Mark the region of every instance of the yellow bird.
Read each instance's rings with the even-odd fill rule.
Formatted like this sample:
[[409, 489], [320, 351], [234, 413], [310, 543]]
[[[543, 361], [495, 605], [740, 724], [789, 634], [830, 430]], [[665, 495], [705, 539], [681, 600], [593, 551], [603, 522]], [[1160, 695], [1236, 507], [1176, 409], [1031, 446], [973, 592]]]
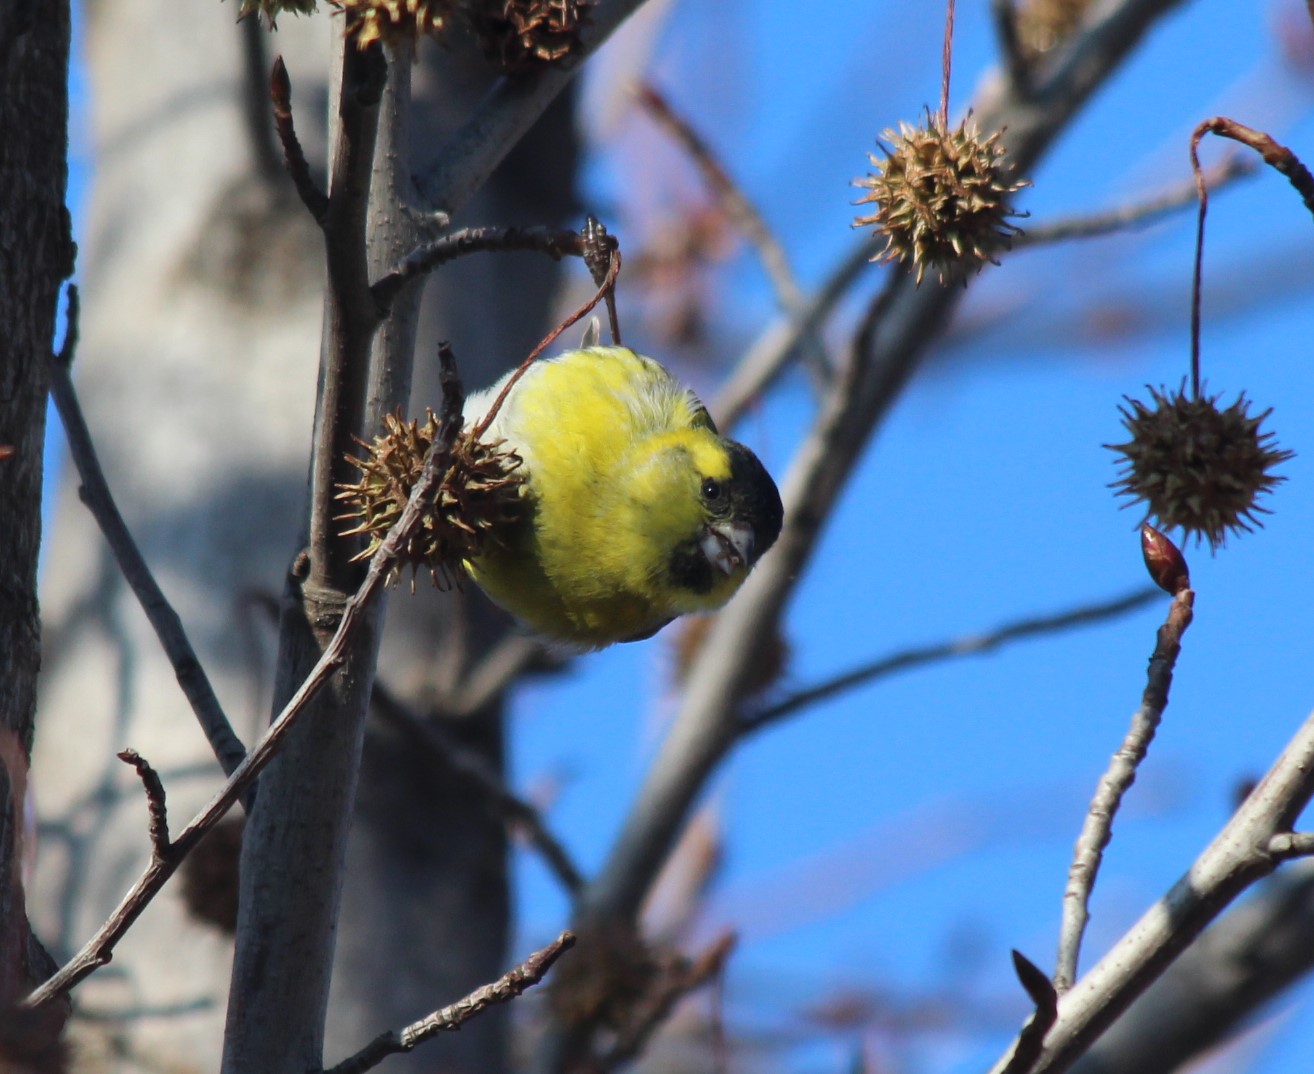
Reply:
[[[745, 446], [720, 436], [702, 402], [654, 360], [620, 346], [586, 346], [534, 364], [514, 386], [482, 439], [502, 440], [523, 459], [521, 492], [530, 508], [498, 546], [465, 563], [466, 570], [494, 601], [541, 635], [591, 649], [649, 637], [679, 615], [717, 609], [735, 593], [758, 558], [775, 542], [782, 524], [782, 505], [776, 485], [756, 456]], [[484, 418], [506, 381], [470, 397], [464, 410], [471, 425]]]

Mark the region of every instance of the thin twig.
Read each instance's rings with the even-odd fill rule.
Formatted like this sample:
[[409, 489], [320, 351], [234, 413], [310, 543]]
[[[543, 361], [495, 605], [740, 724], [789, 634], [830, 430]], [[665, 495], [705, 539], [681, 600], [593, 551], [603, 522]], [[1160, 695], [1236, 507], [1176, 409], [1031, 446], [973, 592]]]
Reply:
[[[1145, 201], [1134, 202], [1105, 212], [1064, 218], [1050, 223], [1030, 226], [1012, 240], [1014, 251], [1034, 246], [1068, 240], [1098, 237], [1147, 223], [1195, 204], [1198, 196], [1195, 180], [1191, 178]], [[1209, 189], [1216, 190], [1238, 179], [1254, 175], [1258, 167], [1248, 158], [1236, 153], [1228, 155], [1205, 175]]]
[[242, 110], [245, 129], [258, 174], [268, 183], [281, 182], [282, 170], [280, 155], [270, 123], [265, 72], [268, 60], [264, 29], [259, 18], [247, 18], [240, 21], [243, 72], [242, 95]]
[[[105, 478], [70, 375], [78, 334], [79, 297], [75, 284], [68, 288], [66, 335], [60, 352], [50, 360], [50, 393], [62, 421], [73, 462], [79, 474], [81, 498], [97, 522], [126, 581], [146, 615], [186, 697], [225, 775], [231, 776], [245, 756], [246, 749], [234, 731], [191, 644], [178, 615], [161, 590], [119, 512]], [[253, 801], [254, 788], [243, 800], [248, 811]]]
[[507, 397], [518, 381], [539, 357], [563, 332], [590, 312], [614, 286], [621, 267], [621, 254], [617, 247], [612, 252], [611, 266], [606, 277], [592, 298], [584, 303], [553, 329], [509, 376], [486, 414], [472, 432], [472, 437], [478, 439], [484, 435]]
[[868, 273], [871, 260], [880, 251], [883, 240], [867, 236], [843, 259], [801, 309], [797, 318], [786, 317], [763, 333], [737, 365], [713, 402], [710, 410], [720, 426], [728, 430], [739, 420], [751, 402], [760, 396], [777, 378], [809, 335], [817, 336], [825, 323], [855, 284]]
[[1088, 918], [1088, 904], [1102, 860], [1102, 854], [1111, 839], [1113, 821], [1123, 798], [1133, 782], [1157, 730], [1168, 701], [1169, 690], [1183, 634], [1191, 622], [1194, 592], [1186, 587], [1176, 594], [1163, 625], [1159, 628], [1140, 707], [1134, 715], [1129, 730], [1100, 781], [1077, 840], [1065, 890], [1054, 986], [1060, 994], [1069, 990], [1076, 979], [1081, 944]]
[[68, 963], [29, 995], [22, 1006], [34, 1009], [66, 993], [111, 958], [114, 947], [150, 903], [195, 845], [226, 813], [277, 754], [310, 702], [347, 659], [353, 637], [378, 594], [385, 588], [397, 558], [422, 521], [430, 501], [442, 481], [449, 461], [440, 447], [457, 431], [442, 430], [427, 454], [421, 474], [400, 517], [371, 560], [364, 581], [346, 603], [336, 630], [308, 675], [254, 747], [231, 774], [227, 783], [170, 844], [168, 855], [156, 854], [99, 930]]
[[1024, 97], [1031, 91], [1031, 66], [1021, 46], [1017, 25], [1017, 12], [1014, 0], [991, 0], [991, 11], [998, 41], [1003, 58], [1003, 65], [1018, 95]]
[[[581, 233], [582, 255], [595, 286], [601, 287], [611, 269], [612, 255], [617, 248], [617, 241], [591, 212], [586, 218], [585, 225]], [[622, 344], [614, 287], [607, 290], [605, 297], [608, 314], [612, 344], [618, 346]]]
[[946, 14], [942, 50], [942, 79], [938, 124], [940, 132], [947, 132], [949, 128], [949, 108], [955, 10], [955, 0], [946, 0]]
[[561, 842], [551, 833], [538, 810], [511, 792], [490, 765], [474, 751], [462, 746], [444, 729], [412, 712], [376, 679], [371, 699], [378, 714], [412, 736], [453, 774], [473, 784], [481, 790], [500, 818], [522, 832], [527, 841], [538, 851], [563, 887], [572, 896], [577, 895], [584, 885], [583, 875]]
[[1225, 117], [1214, 117], [1199, 124], [1192, 134], [1190, 142], [1190, 159], [1199, 199], [1199, 205], [1193, 273], [1191, 314], [1191, 368], [1192, 398], [1198, 398], [1200, 394], [1200, 337], [1203, 249], [1208, 193], [1198, 155], [1198, 146], [1204, 135], [1210, 133], [1237, 141], [1255, 150], [1267, 164], [1284, 175], [1301, 196], [1306, 208], [1314, 215], [1314, 177], [1291, 150], [1277, 142], [1267, 133], [1250, 128]]
[[[1283, 860], [1269, 851], [1274, 838], [1292, 832], [1292, 826], [1314, 795], [1314, 714], [1300, 727], [1260, 782], [1210, 843], [1166, 894], [1156, 901], [1113, 947], [1059, 999], [1058, 1018], [1046, 1036], [1041, 1052], [1030, 1068], [1031, 1074], [1060, 1074], [1068, 1069], [1164, 972], [1237, 897], [1257, 881], [1271, 874]], [[1000, 1074], [1009, 1067], [1009, 1051], [993, 1066], [991, 1074]]]
[[[638, 90], [638, 100], [652, 118], [666, 130], [689, 155], [723, 210], [754, 247], [775, 292], [777, 302], [783, 312], [796, 324], [802, 322], [807, 306], [807, 298], [799, 285], [783, 245], [770, 229], [761, 213], [730, 174], [705, 138], [683, 117], [677, 113], [666, 98], [652, 84], [645, 84]], [[823, 340], [814, 326], [799, 333], [811, 369], [823, 386], [828, 379], [829, 372]]]
[[283, 149], [284, 163], [300, 198], [316, 222], [323, 226], [327, 218], [330, 205], [329, 198], [314, 180], [295, 130], [291, 102], [290, 80], [283, 58], [279, 54], [273, 63], [269, 86], [276, 132]]
[[171, 847], [168, 828], [166, 797], [162, 782], [157, 772], [138, 752], [132, 749], [126, 749], [116, 754], [119, 759], [133, 766], [144, 787], [148, 804], [148, 832], [154, 855], [161, 857], [168, 853]]
[[531, 667], [542, 661], [548, 669], [562, 667], [569, 657], [558, 654], [540, 640], [528, 635], [513, 632], [506, 635], [469, 670], [448, 697], [444, 697], [441, 703], [443, 711], [451, 716], [464, 717], [472, 716], [480, 711]]
[[362, 1074], [376, 1066], [389, 1056], [410, 1051], [420, 1044], [443, 1032], [459, 1030], [463, 1024], [490, 1006], [510, 1001], [541, 981], [556, 960], [575, 943], [575, 935], [566, 930], [558, 938], [492, 983], [481, 987], [454, 1004], [443, 1008], [400, 1030], [383, 1032], [357, 1053], [326, 1071], [325, 1074]]
[[1277, 834], [1270, 839], [1267, 846], [1268, 853], [1278, 860], [1291, 860], [1314, 855], [1314, 832], [1288, 832]]
[[409, 282], [430, 272], [444, 263], [475, 252], [541, 252], [559, 261], [563, 256], [583, 256], [585, 251], [580, 234], [572, 230], [541, 227], [476, 227], [463, 229], [421, 246], [410, 253], [371, 287], [372, 296], [381, 310], [387, 311], [398, 294]]
[[678, 1001], [720, 975], [737, 942], [735, 933], [725, 933], [692, 960], [685, 960], [665, 972], [656, 984], [652, 993], [600, 1062], [601, 1070], [612, 1070], [642, 1053], [654, 1033], [664, 1024]]
[[1061, 613], [1024, 619], [983, 634], [968, 635], [933, 645], [907, 649], [864, 665], [815, 685], [796, 692], [760, 710], [749, 713], [742, 719], [741, 726], [745, 733], [759, 730], [807, 706], [880, 678], [926, 665], [964, 656], [984, 654], [1012, 641], [1055, 633], [1068, 629], [1093, 624], [1128, 613], [1163, 595], [1157, 587], [1144, 587], [1124, 596], [1096, 604], [1080, 606]]

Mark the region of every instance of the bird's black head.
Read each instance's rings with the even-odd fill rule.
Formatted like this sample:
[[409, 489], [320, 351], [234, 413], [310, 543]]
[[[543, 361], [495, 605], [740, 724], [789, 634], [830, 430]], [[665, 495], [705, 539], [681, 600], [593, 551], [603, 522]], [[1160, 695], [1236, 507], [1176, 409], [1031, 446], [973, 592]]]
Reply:
[[724, 441], [730, 460], [730, 479], [717, 492], [724, 505], [709, 500], [707, 494], [711, 490], [704, 486], [704, 498], [716, 515], [751, 526], [754, 536], [750, 565], [771, 547], [779, 536], [783, 520], [783, 506], [776, 484], [759, 459], [751, 450], [738, 442]]

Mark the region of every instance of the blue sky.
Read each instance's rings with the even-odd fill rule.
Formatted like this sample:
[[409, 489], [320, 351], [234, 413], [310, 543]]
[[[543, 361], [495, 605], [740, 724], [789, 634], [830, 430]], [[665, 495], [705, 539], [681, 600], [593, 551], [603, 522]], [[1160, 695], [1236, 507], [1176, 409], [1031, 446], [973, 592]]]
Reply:
[[[1164, 601], [1119, 621], [900, 676], [837, 698], [745, 744], [715, 782], [709, 799], [724, 830], [726, 857], [707, 923], [743, 926], [727, 994], [737, 1026], [798, 1027], [797, 1008], [848, 986], [926, 995], [950, 987], [993, 1010], [995, 1033], [869, 1041], [906, 1072], [980, 1070], [1026, 1012], [1007, 960], [1012, 946], [1051, 966], [1064, 876], [1088, 797], [1135, 710]], [[1144, 583], [1133, 511], [1120, 511], [1109, 490], [1121, 397], [1186, 375], [1192, 216], [1185, 213], [1146, 231], [1014, 255], [975, 282], [952, 335], [913, 383], [872, 444], [789, 611], [789, 686], [806, 684], [885, 653], [1124, 593]], [[1307, 213], [1281, 179], [1267, 172], [1213, 200], [1206, 253], [1204, 369], [1210, 387], [1230, 397], [1244, 388], [1297, 457], [1285, 465], [1267, 528], [1216, 555], [1188, 550], [1198, 600], [1164, 727], [1126, 807], [1096, 892], [1086, 965], [1177, 877], [1225, 819], [1236, 783], [1263, 771], [1314, 702], [1308, 533], [1314, 528], [1314, 367], [1306, 360], [1314, 322], [1314, 231]], [[935, 6], [834, 1], [819, 19], [788, 3], [729, 0], [717, 5], [675, 4], [653, 46], [652, 77], [712, 142], [789, 249], [804, 286], [815, 286], [854, 242], [851, 180], [864, 173], [876, 135], [938, 99], [941, 13]], [[1279, 56], [1305, 9], [1295, 0], [1253, 5], [1201, 0], [1175, 13], [1077, 121], [1021, 199], [1036, 223], [1122, 204], [1186, 178], [1188, 131], [1218, 112], [1262, 128], [1314, 160], [1314, 66], [1297, 72]], [[669, 636], [583, 658], [564, 676], [526, 686], [514, 703], [514, 773], [522, 787], [561, 782], [549, 821], [588, 869], [600, 864], [671, 707]], [[645, 219], [696, 198], [698, 186], [673, 152], [624, 116], [599, 132], [598, 106], [620, 89], [605, 57], [589, 97], [597, 139], [587, 201], [616, 211], [627, 250], [642, 239]], [[724, 361], [773, 316], [773, 300], [751, 255], [739, 253], [712, 280], [712, 340]], [[741, 430], [779, 475], [813, 414], [807, 387], [797, 374], [776, 388]], [[953, 102], [959, 112], [994, 55], [987, 3], [960, 3]], [[565, 924], [565, 905], [534, 858], [521, 857], [520, 946], [539, 941]], [[1250, 1069], [1259, 1074], [1305, 1071], [1314, 1037], [1304, 999], [1292, 1017], [1261, 1037]], [[803, 1032], [780, 1069], [819, 1074], [844, 1068], [846, 1038]], [[707, 391], [715, 382], [701, 355], [662, 352], [650, 346]], [[75, 119], [74, 206], [90, 174]], [[871, 296], [884, 270], [873, 267], [856, 298]], [[86, 95], [75, 71], [74, 104]]]
[[[1051, 967], [1063, 880], [1086, 804], [1137, 703], [1165, 600], [1116, 622], [901, 676], [838, 698], [745, 745], [715, 783], [711, 798], [725, 831], [727, 860], [710, 910], [717, 923], [744, 925], [728, 994], [748, 1025], [798, 1026], [789, 1011], [845, 986], [924, 993], [953, 987], [998, 1011], [1000, 1031], [986, 1039], [938, 1032], [911, 1044], [876, 1040], [904, 1070], [974, 1070], [994, 1055], [1025, 1010], [1007, 960], [1011, 946]], [[1122, 439], [1117, 404], [1149, 383], [1175, 385], [1187, 371], [1192, 213], [1145, 230], [1016, 255], [975, 282], [952, 337], [914, 382], [868, 451], [789, 613], [790, 685], [806, 684], [883, 653], [1130, 591], [1144, 580], [1132, 511], [1120, 511], [1107, 486], [1116, 470], [1104, 443]], [[1236, 784], [1264, 770], [1314, 702], [1307, 534], [1314, 523], [1314, 373], [1307, 363], [1314, 231], [1298, 198], [1271, 172], [1214, 198], [1206, 247], [1204, 369], [1210, 387], [1230, 397], [1244, 389], [1297, 457], [1286, 465], [1267, 528], [1218, 554], [1188, 549], [1198, 600], [1164, 727], [1128, 803], [1096, 893], [1084, 964], [1089, 965], [1186, 867], [1227, 816]], [[851, 179], [863, 173], [874, 136], [938, 97], [941, 15], [922, 5], [833, 4], [824, 20], [799, 17], [795, 5], [677, 5], [655, 51], [652, 78], [709, 138], [785, 242], [805, 283], [814, 286], [854, 242]], [[1186, 178], [1188, 131], [1204, 117], [1229, 113], [1314, 157], [1311, 74], [1281, 64], [1278, 43], [1305, 17], [1302, 4], [1200, 2], [1176, 13], [1078, 120], [1021, 199], [1037, 223], [1130, 202]], [[668, 640], [661, 638], [586, 658], [568, 677], [524, 690], [516, 706], [516, 767], [520, 779], [569, 772], [551, 820], [587, 866], [601, 861], [670, 709]], [[658, 210], [690, 198], [698, 184], [633, 130], [592, 168], [593, 197]], [[716, 278], [714, 335], [729, 355], [773, 314], [761, 272], [746, 252]], [[780, 473], [812, 413], [806, 385], [797, 376], [774, 392], [743, 432]], [[953, 101], [961, 111], [993, 53], [986, 3], [959, 4]], [[1269, 1074], [1308, 1069], [1307, 1013], [1262, 1038], [1249, 1070]], [[528, 942], [558, 926], [564, 913], [537, 865], [526, 861], [520, 924]], [[841, 1070], [846, 1047], [814, 1040], [790, 1053], [785, 1070]], [[605, 70], [592, 100], [616, 92]], [[650, 174], [652, 159], [668, 161], [672, 175]], [[858, 292], [874, 292], [881, 269]]]

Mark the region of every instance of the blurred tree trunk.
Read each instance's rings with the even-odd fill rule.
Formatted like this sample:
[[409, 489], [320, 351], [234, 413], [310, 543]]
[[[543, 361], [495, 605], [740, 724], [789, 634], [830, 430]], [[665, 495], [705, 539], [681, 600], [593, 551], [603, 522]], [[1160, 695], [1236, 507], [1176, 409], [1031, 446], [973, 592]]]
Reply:
[[11, 1050], [31, 1031], [12, 1024], [7, 1009], [50, 971], [49, 960], [29, 929], [23, 876], [26, 792], [34, 726], [41, 632], [37, 597], [48, 358], [52, 344], [60, 287], [71, 271], [74, 252], [66, 209], [68, 122], [67, 81], [71, 22], [66, 2], [33, 5], [0, 3], [0, 624], [0, 1011], [5, 1012], [0, 1040], [0, 1067], [8, 1069], [22, 1057]]
[[[274, 50], [287, 58], [299, 132], [312, 162], [323, 161], [330, 17], [283, 18], [262, 59], [249, 25], [234, 26], [235, 5], [159, 5], [125, 0], [89, 4], [87, 30], [95, 183], [85, 242], [83, 338], [76, 371], [84, 406], [119, 506], [184, 622], [240, 735], [252, 742], [267, 718], [275, 633], [271, 610], [302, 527], [324, 278], [320, 235], [294, 195], [270, 136], [265, 85]], [[140, 790], [112, 754], [131, 744], [162, 770], [175, 817], [186, 815], [218, 785], [218, 770], [165, 661], [65, 474], [46, 583], [50, 628], [36, 782], [44, 829], [39, 874], [42, 932], [63, 955], [81, 944], [108, 912], [147, 852]], [[359, 790], [358, 821], [350, 840], [325, 1058], [332, 1062], [384, 1029], [407, 1023], [501, 973], [509, 919], [505, 833], [480, 801], [434, 772], [409, 744], [370, 729]], [[169, 885], [104, 970], [81, 987], [76, 998], [97, 1019], [79, 1026], [89, 1056], [118, 1071], [217, 1069], [232, 953], [231, 933], [212, 921], [232, 917], [234, 847], [215, 839], [189, 876]], [[435, 340], [450, 339], [472, 388], [524, 353], [541, 332], [559, 277], [551, 261], [500, 257], [471, 260], [443, 272], [425, 300], [413, 409], [437, 401], [432, 375]], [[570, 108], [564, 103], [550, 111], [530, 138], [532, 168], [510, 159], [459, 223], [559, 223], [571, 216], [575, 148]], [[423, 590], [393, 601], [379, 678], [420, 711], [435, 696], [449, 600]], [[432, 147], [450, 131], [493, 80], [490, 69], [460, 41], [425, 51], [417, 64], [413, 140]], [[457, 1036], [388, 1063], [396, 1069], [495, 1072], [503, 1067], [503, 1024], [488, 1016]], [[501, 764], [500, 713], [462, 724], [462, 737]]]

